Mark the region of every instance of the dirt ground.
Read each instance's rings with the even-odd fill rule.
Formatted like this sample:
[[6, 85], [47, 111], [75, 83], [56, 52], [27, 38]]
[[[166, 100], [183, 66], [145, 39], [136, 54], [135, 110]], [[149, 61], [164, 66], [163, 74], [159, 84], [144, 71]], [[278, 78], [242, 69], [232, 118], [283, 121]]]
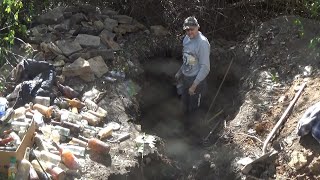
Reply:
[[[126, 90], [128, 83], [110, 84], [101, 79], [91, 84], [86, 85], [88, 89], [95, 87], [107, 93], [99, 105], [108, 109], [108, 121], [116, 121], [124, 125], [125, 129], [138, 134], [142, 132], [154, 135], [160, 138], [157, 152], [143, 159], [138, 155], [133, 139], [137, 135], [133, 134], [131, 140], [114, 146], [109, 156], [103, 157], [88, 154], [81, 179], [158, 179], [307, 179], [318, 179], [320, 165], [318, 157], [320, 155], [319, 144], [311, 135], [301, 138], [296, 134], [297, 123], [307, 108], [319, 101], [320, 96], [319, 45], [311, 46], [310, 41], [314, 38], [319, 36], [318, 22], [294, 16], [282, 16], [257, 25], [243, 40], [237, 42], [221, 39], [213, 39], [214, 45], [212, 51], [211, 71], [208, 80], [209, 87], [208, 96], [194, 124], [193, 131], [185, 129], [179, 96], [177, 94], [172, 78], [180, 65], [180, 60], [172, 56], [166, 57], [167, 49], [150, 51], [148, 41], [142, 46], [136, 44], [135, 37], [147, 41], [139, 35], [132, 35], [133, 41], [129, 40], [136, 54], [151, 57], [146, 61], [140, 61], [132, 52], [126, 52], [133, 56], [131, 59], [135, 67], [143, 72], [128, 74], [127, 79], [132, 79], [141, 88], [133, 99]], [[293, 98], [298, 87], [305, 82], [307, 86], [298, 100], [285, 123], [269, 145], [268, 149], [274, 148], [279, 152], [275, 160], [255, 164], [249, 174], [245, 175], [240, 172], [243, 166], [236, 162], [247, 156], [254, 160], [262, 154], [262, 143], [279, 119]], [[301, 152], [307, 160], [303, 167], [297, 170], [289, 166], [293, 152]], [[68, 83], [77, 89], [82, 89], [82, 83], [71, 79]], [[215, 129], [205, 145], [202, 140], [207, 136], [212, 128]], [[219, 89], [217, 99], [213, 100]], [[230, 62], [232, 67], [227, 71]], [[216, 116], [212, 121], [207, 119]], [[179, 48], [174, 47], [173, 52]]]

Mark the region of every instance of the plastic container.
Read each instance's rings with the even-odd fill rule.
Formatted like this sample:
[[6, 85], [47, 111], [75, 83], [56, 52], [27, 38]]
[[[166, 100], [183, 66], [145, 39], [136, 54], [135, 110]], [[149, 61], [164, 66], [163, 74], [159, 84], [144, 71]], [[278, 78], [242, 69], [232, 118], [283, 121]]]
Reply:
[[6, 98], [2, 97], [0, 97], [0, 118], [5, 115], [6, 110], [8, 102]]

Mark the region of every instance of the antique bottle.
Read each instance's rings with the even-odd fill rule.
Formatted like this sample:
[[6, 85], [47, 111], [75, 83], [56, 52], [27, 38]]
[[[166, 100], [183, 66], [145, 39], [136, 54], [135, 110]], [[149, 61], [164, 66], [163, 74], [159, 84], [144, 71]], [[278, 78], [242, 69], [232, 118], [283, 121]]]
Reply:
[[70, 87], [69, 86], [65, 86], [61, 84], [58, 81], [57, 84], [58, 88], [63, 95], [68, 98], [71, 99], [79, 97], [79, 93]]
[[10, 136], [9, 137], [2, 139], [0, 139], [0, 146], [3, 146], [10, 142], [14, 141], [14, 138]]
[[85, 112], [81, 114], [83, 119], [87, 120], [89, 125], [95, 126], [99, 124], [101, 120], [100, 118], [88, 112]]
[[66, 178], [66, 174], [64, 170], [57, 166], [51, 163], [46, 163], [46, 168], [47, 166], [46, 170], [51, 176], [53, 180], [64, 180]]
[[47, 151], [41, 150], [43, 151], [33, 150], [33, 153], [34, 151], [36, 157], [38, 157], [41, 161], [45, 162], [49, 162], [53, 164], [58, 165], [60, 162], [61, 161], [61, 157], [58, 155], [51, 153]]
[[49, 107], [39, 104], [34, 104], [33, 107], [34, 110], [37, 110], [43, 115], [47, 118], [50, 118], [53, 112], [53, 108], [54, 110], [53, 106], [49, 106]]
[[95, 138], [92, 138], [88, 140], [88, 148], [90, 148], [90, 150], [91, 150], [98, 153], [109, 153], [110, 149], [110, 146], [106, 143], [100, 140]]
[[78, 160], [70, 150], [63, 149], [61, 146], [54, 142], [53, 144], [58, 150], [60, 154], [62, 162], [70, 169], [74, 169], [73, 170], [81, 168], [80, 167], [80, 165]]
[[[41, 166], [40, 165], [38, 161], [36, 160], [32, 160], [34, 161], [31, 161], [32, 166], [38, 175], [39, 177], [39, 179], [44, 180], [51, 180], [52, 178], [52, 176], [48, 173], [46, 171], [47, 167], [45, 162], [41, 161], [40, 160]], [[42, 169], [41, 167], [42, 165]]]
[[110, 126], [108, 126], [104, 128], [98, 132], [98, 137], [101, 139], [103, 139], [111, 136], [113, 131], [113, 128]]
[[62, 98], [66, 101], [67, 101], [70, 107], [75, 107], [79, 109], [83, 108], [85, 105], [85, 103], [81, 102], [79, 99], [75, 98], [71, 99], [67, 98]]

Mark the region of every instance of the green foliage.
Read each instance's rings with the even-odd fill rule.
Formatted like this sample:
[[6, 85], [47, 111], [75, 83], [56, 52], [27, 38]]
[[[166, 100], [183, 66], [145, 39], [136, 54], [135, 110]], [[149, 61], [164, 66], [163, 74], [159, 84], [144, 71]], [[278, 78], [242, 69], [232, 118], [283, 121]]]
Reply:
[[299, 36], [300, 38], [304, 36], [304, 28], [300, 20], [301, 19], [296, 18], [298, 19], [295, 19], [294, 24], [295, 25], [298, 27]]
[[0, 33], [0, 66], [4, 64], [7, 58], [11, 48], [14, 43], [15, 38], [18, 34], [22, 36], [26, 35], [27, 30], [26, 23], [29, 23], [31, 20], [31, 16], [26, 13], [23, 13], [24, 7], [24, 3], [23, 5], [22, 0], [4, 0], [0, 5], [0, 28], [1, 26]]

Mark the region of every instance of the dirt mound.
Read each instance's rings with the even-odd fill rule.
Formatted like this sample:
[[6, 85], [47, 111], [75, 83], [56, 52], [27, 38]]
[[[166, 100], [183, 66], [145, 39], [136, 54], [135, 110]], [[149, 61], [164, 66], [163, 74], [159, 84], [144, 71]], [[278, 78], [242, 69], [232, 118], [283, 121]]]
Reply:
[[[294, 96], [296, 91], [303, 82], [307, 82], [307, 87], [295, 106], [285, 124], [272, 143], [273, 148], [281, 152], [278, 158], [275, 162], [264, 162], [263, 165], [256, 165], [251, 173], [255, 176], [261, 178], [271, 177], [284, 178], [290, 178], [294, 177], [298, 174], [304, 174], [302, 177], [308, 176], [304, 173], [310, 173], [311, 169], [306, 168], [297, 172], [294, 168], [284, 165], [292, 160], [290, 156], [293, 150], [305, 152], [309, 164], [318, 152], [310, 147], [318, 146], [317, 142], [310, 137], [309, 140], [301, 139], [296, 135], [296, 129], [297, 123], [306, 109], [317, 102], [319, 98], [317, 94], [319, 83], [317, 76], [319, 73], [319, 54], [317, 49], [318, 43], [316, 39], [319, 35], [317, 28], [319, 26], [319, 22], [294, 16], [282, 16], [263, 23], [244, 41], [240, 48], [250, 57], [249, 61], [250, 65], [249, 70], [251, 72], [245, 81], [242, 88], [250, 90], [245, 93], [244, 102], [237, 115], [230, 123], [227, 128], [232, 132], [228, 134], [239, 147], [245, 156], [248, 156], [254, 159], [258, 156], [262, 154], [262, 144], [260, 141], [265, 139], [289, 104]], [[302, 145], [306, 143], [310, 145]]]

